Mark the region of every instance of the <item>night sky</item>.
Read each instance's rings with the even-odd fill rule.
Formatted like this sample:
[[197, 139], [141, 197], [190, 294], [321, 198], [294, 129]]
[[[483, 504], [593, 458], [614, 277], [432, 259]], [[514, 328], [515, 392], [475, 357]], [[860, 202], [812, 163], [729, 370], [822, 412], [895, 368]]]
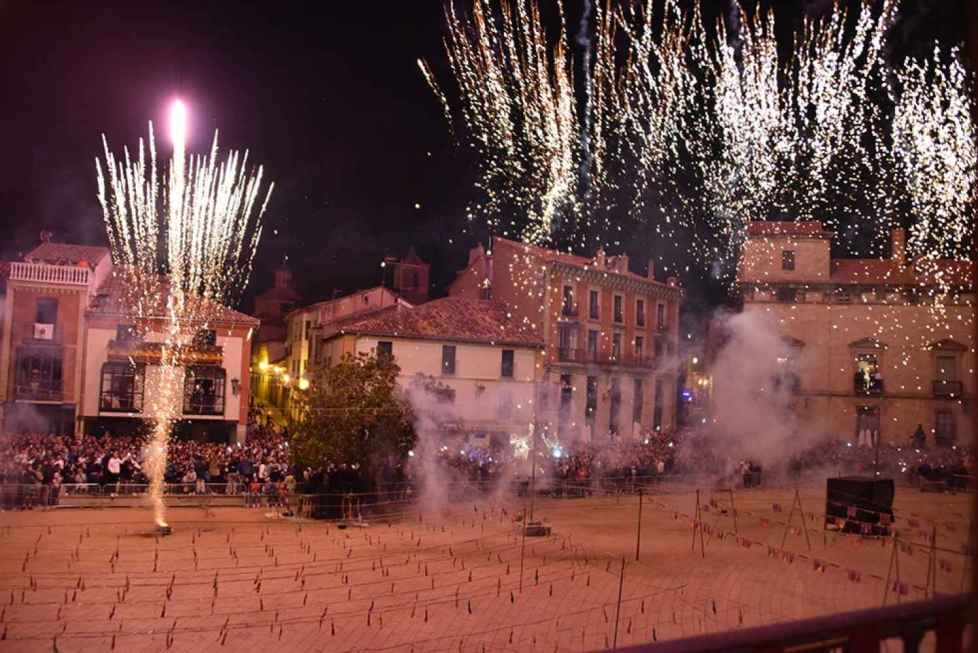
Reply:
[[[447, 80], [441, 40], [444, 27], [442, 0], [279, 2], [161, 1], [15, 2], [0, 0], [0, 137], [4, 155], [0, 161], [0, 259], [9, 260], [36, 245], [41, 229], [53, 229], [56, 240], [96, 244], [106, 242], [96, 195], [94, 158], [100, 151], [103, 131], [115, 152], [145, 136], [149, 118], [162, 127], [167, 103], [178, 95], [190, 105], [192, 149], [206, 149], [216, 127], [225, 147], [247, 148], [276, 183], [248, 296], [271, 285], [271, 269], [287, 255], [301, 293], [310, 301], [378, 283], [382, 256], [403, 254], [412, 243], [433, 266], [434, 294], [443, 293], [476, 237], [461, 232], [475, 174], [473, 155], [454, 146], [440, 109], [417, 69], [416, 59], [426, 57]], [[895, 37], [898, 48], [912, 49], [929, 39], [953, 33], [960, 9], [950, 0], [908, 1]], [[775, 8], [790, 19], [827, 5], [823, 0], [775, 1]], [[712, 304], [723, 299], [717, 288], [690, 278], [691, 300]], [[635, 234], [630, 254], [644, 263], [654, 242], [645, 234]], [[580, 1], [566, 2], [569, 20], [576, 25]], [[707, 1], [707, 13], [724, 11], [728, 0]]]

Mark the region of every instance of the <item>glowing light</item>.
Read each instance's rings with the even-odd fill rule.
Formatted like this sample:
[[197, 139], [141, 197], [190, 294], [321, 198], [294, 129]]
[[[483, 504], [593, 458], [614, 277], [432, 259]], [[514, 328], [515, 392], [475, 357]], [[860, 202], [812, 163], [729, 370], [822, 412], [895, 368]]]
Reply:
[[221, 311], [221, 304], [235, 301], [247, 281], [261, 232], [261, 218], [272, 190], [270, 184], [262, 202], [258, 203], [262, 188], [262, 167], [253, 175], [248, 172], [247, 155], [232, 151], [220, 161], [216, 131], [209, 154], [186, 157], [187, 113], [184, 103], [177, 101], [170, 107], [170, 127], [174, 150], [167, 170], [158, 166], [152, 122], [147, 142], [140, 139], [135, 160], [126, 149], [122, 158], [116, 160], [103, 134], [104, 163], [96, 157], [98, 195], [113, 255], [114, 271], [130, 319], [163, 321], [163, 340], [155, 390], [146, 400], [145, 415], [154, 421], [151, 446], [147, 447], [143, 468], [150, 480], [149, 494], [157, 524], [166, 525], [163, 486], [169, 435], [174, 421], [180, 418], [185, 374], [181, 351], [192, 346], [195, 334]]
[[310, 386], [310, 381], [306, 378], [300, 378], [298, 382], [298, 386], [300, 390], [307, 390]]

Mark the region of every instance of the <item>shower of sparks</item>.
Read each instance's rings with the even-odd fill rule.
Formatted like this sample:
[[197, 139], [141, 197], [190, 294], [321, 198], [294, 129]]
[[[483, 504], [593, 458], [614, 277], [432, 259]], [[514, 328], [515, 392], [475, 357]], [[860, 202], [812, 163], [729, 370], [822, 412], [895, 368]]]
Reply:
[[893, 138], [897, 165], [908, 194], [913, 218], [906, 249], [921, 274], [932, 278], [946, 295], [956, 282], [954, 272], [939, 263], [941, 259], [967, 260], [970, 255], [978, 177], [978, 158], [971, 91], [974, 81], [964, 68], [958, 52], [943, 53], [936, 47], [931, 59], [923, 61], [911, 60], [897, 74], [900, 89], [893, 122]]
[[115, 263], [125, 290], [127, 308], [139, 323], [163, 322], [164, 342], [160, 363], [154, 370], [156, 390], [147, 402], [147, 415], [154, 421], [151, 442], [147, 449], [146, 467], [151, 480], [150, 493], [157, 525], [166, 526], [162, 476], [166, 468], [167, 444], [173, 422], [180, 417], [183, 393], [183, 350], [191, 344], [198, 329], [205, 328], [220, 304], [234, 303], [247, 282], [261, 232], [261, 220], [273, 187], [262, 192], [262, 167], [253, 173], [248, 170], [248, 155], [233, 151], [220, 159], [216, 131], [209, 155], [186, 155], [186, 108], [179, 102], [173, 105], [170, 123], [174, 149], [166, 174], [159, 170], [152, 122], [147, 142], [140, 140], [135, 161], [126, 148], [121, 161], [113, 155], [103, 134], [105, 163], [96, 158], [98, 194]]
[[[593, 186], [602, 172], [601, 147], [586, 147], [586, 143], [600, 140], [584, 130], [599, 130], [597, 115], [603, 105], [597, 96], [586, 104], [591, 119], [583, 121], [573, 78], [573, 60], [562, 8], [558, 3], [560, 27], [552, 46], [537, 5], [530, 0], [474, 0], [471, 15], [459, 16], [450, 2], [445, 6], [448, 31], [445, 42], [449, 65], [459, 92], [459, 112], [475, 149], [480, 153], [481, 173], [476, 187], [483, 198], [470, 209], [469, 217], [483, 216], [493, 232], [538, 244], [550, 242], [556, 229], [565, 224], [572, 233], [582, 214], [577, 184], [585, 174]], [[453, 113], [451, 106], [425, 61], [418, 64], [450, 120]]]

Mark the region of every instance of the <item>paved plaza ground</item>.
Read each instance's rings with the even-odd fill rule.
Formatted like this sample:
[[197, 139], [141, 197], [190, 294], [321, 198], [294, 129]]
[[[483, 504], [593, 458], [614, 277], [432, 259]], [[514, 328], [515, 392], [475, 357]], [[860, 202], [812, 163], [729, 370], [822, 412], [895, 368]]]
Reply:
[[[522, 539], [514, 522], [524, 502], [455, 502], [449, 511], [409, 511], [391, 520], [341, 530], [335, 523], [280, 519], [264, 508], [171, 509], [172, 536], [155, 538], [147, 510], [129, 508], [73, 509], [0, 513], [0, 651], [198, 651], [202, 650], [389, 651], [579, 651], [606, 648], [620, 646], [879, 605], [963, 590], [970, 496], [927, 494], [899, 487], [895, 503], [897, 539], [874, 540], [823, 533], [824, 486], [803, 487], [798, 494], [808, 529], [807, 541], [799, 510], [792, 511], [795, 489], [700, 490], [702, 530], [694, 530], [696, 487], [664, 484], [642, 498], [640, 561], [635, 562], [638, 495], [536, 500], [533, 511], [553, 528], [551, 536]], [[936, 526], [936, 546], [928, 541]]]

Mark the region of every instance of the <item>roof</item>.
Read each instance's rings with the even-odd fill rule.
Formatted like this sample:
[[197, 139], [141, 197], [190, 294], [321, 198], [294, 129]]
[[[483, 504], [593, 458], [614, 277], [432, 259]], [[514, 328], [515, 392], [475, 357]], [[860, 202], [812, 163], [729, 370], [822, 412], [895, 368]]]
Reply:
[[807, 221], [751, 221], [748, 226], [748, 236], [785, 236], [808, 237], [831, 237], [832, 233], [824, 229], [821, 221], [811, 220]]
[[536, 337], [520, 328], [501, 304], [487, 300], [479, 300], [450, 296], [411, 308], [400, 306], [387, 307], [378, 315], [351, 323], [341, 329], [339, 333], [418, 339], [441, 340], [487, 344], [532, 347], [543, 346]]
[[[96, 292], [88, 309], [88, 314], [96, 316], [131, 316], [133, 312], [132, 304], [126, 290], [134, 286], [134, 277], [122, 268], [115, 268]], [[193, 296], [189, 302], [193, 310], [201, 319], [209, 322], [228, 323], [246, 326], [258, 326], [261, 322], [256, 318], [230, 308], [215, 301]], [[151, 294], [153, 304], [146, 309], [147, 317], [162, 318], [167, 316], [166, 300], [168, 293], [169, 280], [165, 277], [160, 277], [157, 292]]]
[[37, 247], [26, 254], [24, 258], [26, 262], [43, 262], [51, 264], [74, 265], [84, 261], [94, 268], [102, 259], [110, 255], [110, 251], [107, 247], [99, 246], [91, 246], [52, 242], [48, 241], [42, 243]]
[[497, 236], [493, 238], [494, 248], [500, 245], [512, 247], [527, 255], [533, 256], [547, 262], [554, 262], [584, 269], [599, 270], [610, 274], [614, 274], [631, 279], [654, 284], [661, 287], [673, 287], [668, 284], [628, 270], [621, 271], [615, 268], [623, 263], [628, 258], [623, 255], [607, 255], [605, 268], [601, 268], [595, 259], [516, 241]]
[[905, 265], [899, 259], [832, 259], [831, 281], [840, 284], [861, 285], [883, 284], [890, 285], [958, 285], [971, 286], [974, 278], [974, 264], [968, 261], [946, 260], [934, 261], [918, 271], [913, 265]]

